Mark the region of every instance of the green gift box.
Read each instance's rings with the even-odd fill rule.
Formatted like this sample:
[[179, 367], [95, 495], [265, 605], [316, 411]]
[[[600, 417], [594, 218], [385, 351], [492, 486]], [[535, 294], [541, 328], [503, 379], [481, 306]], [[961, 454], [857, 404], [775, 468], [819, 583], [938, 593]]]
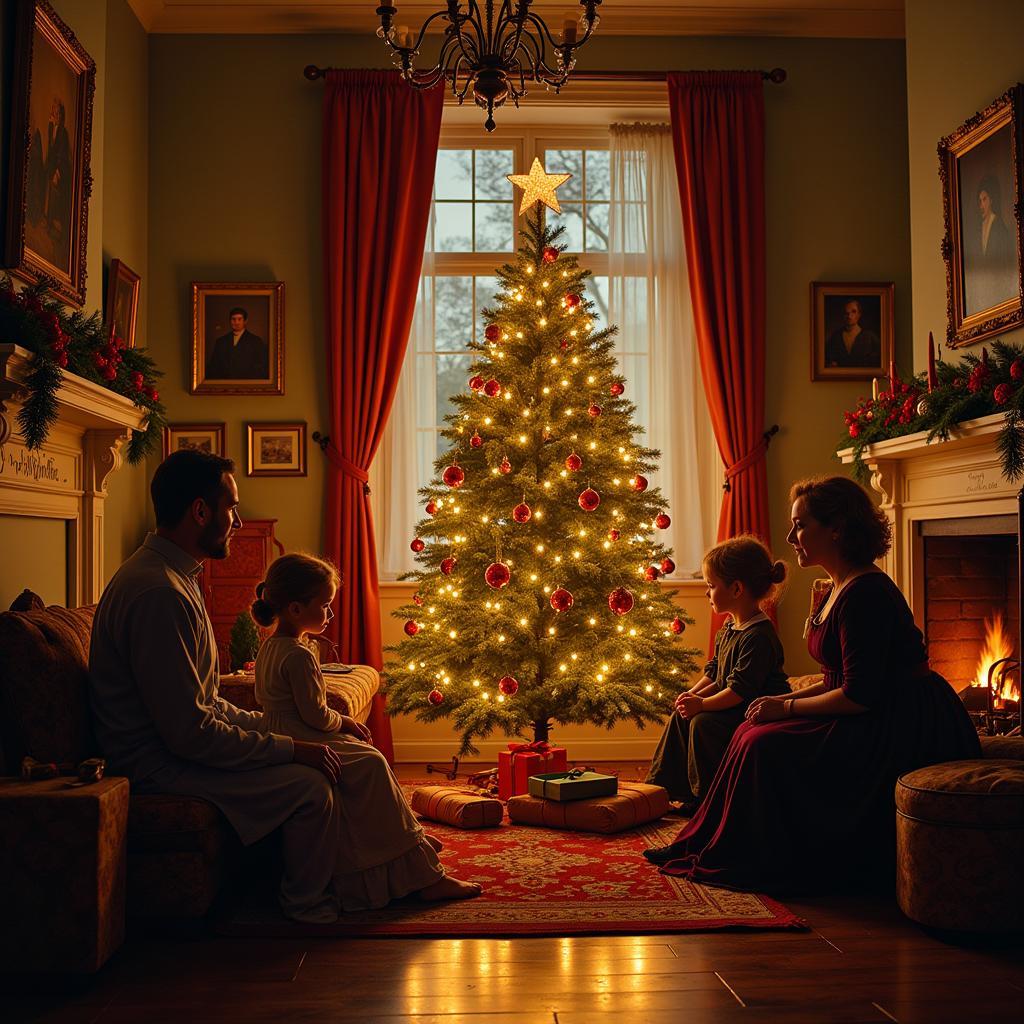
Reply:
[[617, 778], [590, 771], [575, 769], [571, 771], [536, 775], [528, 778], [528, 791], [531, 796], [563, 802], [590, 798], [617, 795]]

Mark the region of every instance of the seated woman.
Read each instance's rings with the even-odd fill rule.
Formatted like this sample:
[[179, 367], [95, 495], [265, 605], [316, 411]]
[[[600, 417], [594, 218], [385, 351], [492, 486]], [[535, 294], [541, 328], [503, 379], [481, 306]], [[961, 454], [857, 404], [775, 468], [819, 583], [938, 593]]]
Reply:
[[905, 599], [891, 579], [873, 564], [891, 545], [891, 525], [862, 488], [844, 477], [801, 482], [792, 488], [792, 528], [788, 537], [801, 567], [821, 565], [832, 580], [812, 609], [806, 628], [809, 653], [823, 666], [824, 682], [787, 697], [766, 696], [752, 703], [734, 736], [705, 801], [671, 845], [644, 853], [666, 873], [704, 883], [743, 890], [808, 891], [839, 887], [892, 871], [895, 826], [894, 787], [898, 775], [928, 764], [980, 756], [980, 744], [962, 703], [947, 682], [929, 669], [924, 642]]

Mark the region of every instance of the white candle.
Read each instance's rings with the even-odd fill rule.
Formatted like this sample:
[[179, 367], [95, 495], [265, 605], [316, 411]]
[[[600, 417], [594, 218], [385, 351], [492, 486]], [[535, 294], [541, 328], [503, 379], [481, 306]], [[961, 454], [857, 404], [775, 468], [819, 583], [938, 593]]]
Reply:
[[872, 400], [877, 402], [878, 398], [879, 386], [877, 377], [872, 377]]

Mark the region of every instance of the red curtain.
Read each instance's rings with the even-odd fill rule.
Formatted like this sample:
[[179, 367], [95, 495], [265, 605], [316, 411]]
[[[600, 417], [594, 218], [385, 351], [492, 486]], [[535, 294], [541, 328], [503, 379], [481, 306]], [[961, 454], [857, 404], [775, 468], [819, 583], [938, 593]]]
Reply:
[[760, 72], [695, 72], [669, 74], [668, 83], [675, 154], [692, 299], [703, 383], [727, 482], [718, 525], [718, 540], [749, 532], [770, 543], [764, 412], [765, 368], [765, 233], [763, 84]]
[[[338, 644], [340, 661], [383, 667], [376, 551], [368, 500], [367, 472], [379, 444], [393, 402], [413, 315], [429, 217], [443, 100], [443, 90], [417, 91], [401, 80], [396, 72], [329, 71], [323, 107], [323, 221], [328, 395], [330, 414], [325, 532], [325, 550], [344, 575], [331, 635]], [[393, 761], [393, 744], [383, 696], [377, 695], [368, 722], [378, 748]]]

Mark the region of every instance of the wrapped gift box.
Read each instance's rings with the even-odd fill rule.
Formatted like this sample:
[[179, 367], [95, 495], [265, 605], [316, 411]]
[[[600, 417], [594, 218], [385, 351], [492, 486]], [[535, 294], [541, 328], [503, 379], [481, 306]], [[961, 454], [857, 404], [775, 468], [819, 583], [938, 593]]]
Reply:
[[577, 801], [559, 802], [527, 795], [517, 796], [508, 801], [507, 807], [510, 821], [514, 824], [608, 834], [620, 832], [656, 820], [668, 812], [670, 805], [667, 792], [661, 787], [640, 783], [624, 783], [620, 784], [618, 793], [613, 796], [591, 798]]
[[565, 772], [567, 767], [567, 751], [563, 748], [553, 747], [541, 741], [528, 744], [509, 744], [509, 751], [499, 751], [499, 799], [506, 800], [517, 794], [526, 794], [528, 790], [528, 780], [530, 776], [544, 773]]
[[414, 812], [425, 818], [462, 829], [474, 829], [499, 826], [504, 815], [504, 808], [498, 800], [460, 790], [455, 787], [437, 785], [417, 788], [412, 794], [411, 805]]
[[618, 782], [616, 777], [585, 770], [576, 769], [568, 772], [549, 773], [531, 776], [528, 780], [528, 791], [531, 796], [563, 802], [568, 801], [613, 795], [617, 794]]

